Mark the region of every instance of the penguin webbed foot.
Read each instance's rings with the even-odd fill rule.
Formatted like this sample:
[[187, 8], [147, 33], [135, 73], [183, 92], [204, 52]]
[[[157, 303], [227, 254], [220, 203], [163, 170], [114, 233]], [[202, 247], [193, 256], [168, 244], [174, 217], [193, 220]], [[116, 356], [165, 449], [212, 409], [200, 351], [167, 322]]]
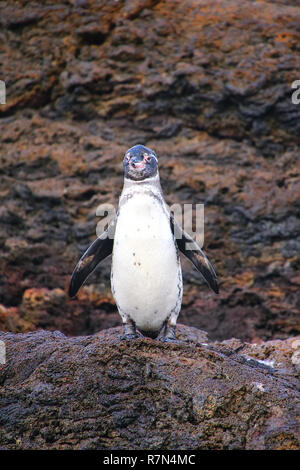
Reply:
[[140, 337], [136, 331], [136, 329], [135, 325], [133, 322], [129, 322], [124, 324], [124, 334], [119, 336], [120, 340], [130, 340], [135, 339]]
[[176, 326], [174, 325], [166, 324], [164, 330], [163, 336], [159, 339], [161, 340], [159, 341], [172, 343], [177, 342], [176, 335]]
[[160, 341], [168, 343], [176, 343], [179, 341], [175, 338], [177, 337], [174, 338], [171, 338], [166, 336], [164, 336], [160, 338]]
[[136, 334], [130, 333], [132, 334], [127, 334], [119, 335], [119, 339], [122, 340], [130, 340], [139, 338], [139, 335], [135, 333]]

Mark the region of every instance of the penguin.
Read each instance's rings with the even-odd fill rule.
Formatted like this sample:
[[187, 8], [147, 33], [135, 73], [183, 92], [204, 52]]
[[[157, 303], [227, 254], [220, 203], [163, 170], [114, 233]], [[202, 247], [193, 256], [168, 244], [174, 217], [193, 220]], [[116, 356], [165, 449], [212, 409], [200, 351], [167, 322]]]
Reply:
[[217, 294], [219, 290], [217, 276], [211, 263], [198, 245], [177, 223], [165, 202], [160, 183], [157, 154], [152, 150], [140, 144], [128, 149], [123, 159], [124, 173], [124, 184], [116, 215], [102, 235], [95, 240], [83, 255], [74, 269], [69, 286], [69, 296], [74, 297], [83, 283], [101, 261], [112, 254], [111, 283], [111, 290], [124, 326], [124, 333], [120, 338], [128, 340], [140, 337], [138, 330], [142, 335], [156, 339], [162, 330], [161, 341], [176, 341], [176, 322], [181, 309], [183, 289], [182, 275], [179, 251], [188, 258], [199, 271], [208, 285]]

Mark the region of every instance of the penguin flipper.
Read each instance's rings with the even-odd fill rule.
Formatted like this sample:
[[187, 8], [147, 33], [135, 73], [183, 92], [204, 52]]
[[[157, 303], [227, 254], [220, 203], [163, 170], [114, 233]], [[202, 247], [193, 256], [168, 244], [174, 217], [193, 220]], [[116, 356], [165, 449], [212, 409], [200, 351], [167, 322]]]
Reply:
[[176, 239], [177, 245], [179, 249], [194, 265], [197, 269], [202, 275], [209, 286], [215, 293], [219, 294], [219, 289], [217, 276], [214, 269], [212, 265], [204, 253], [198, 245], [179, 225], [174, 218], [172, 214], [170, 214], [171, 229]]
[[74, 297], [84, 282], [87, 278], [94, 270], [98, 264], [112, 253], [114, 239], [113, 241], [114, 232], [115, 220], [113, 220], [107, 229], [93, 242], [80, 259], [75, 268], [72, 275], [70, 282], [69, 289], [68, 293], [70, 297]]

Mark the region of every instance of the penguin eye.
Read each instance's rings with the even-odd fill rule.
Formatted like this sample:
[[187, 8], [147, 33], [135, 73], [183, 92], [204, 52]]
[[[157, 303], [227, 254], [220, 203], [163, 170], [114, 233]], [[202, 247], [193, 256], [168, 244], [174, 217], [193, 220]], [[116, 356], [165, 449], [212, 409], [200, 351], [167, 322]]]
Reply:
[[128, 163], [131, 157], [129, 154], [125, 156], [127, 157], [126, 158], [126, 159]]
[[153, 157], [149, 155], [145, 155], [144, 157], [147, 162], [151, 162], [152, 158]]

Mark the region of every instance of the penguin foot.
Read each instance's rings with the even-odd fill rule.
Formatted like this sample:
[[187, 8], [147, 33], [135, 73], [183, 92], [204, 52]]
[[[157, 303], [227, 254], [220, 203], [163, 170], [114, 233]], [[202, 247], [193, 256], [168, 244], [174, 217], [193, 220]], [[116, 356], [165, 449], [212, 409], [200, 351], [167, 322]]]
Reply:
[[164, 342], [173, 343], [177, 343], [178, 341], [175, 336], [174, 338], [172, 337], [173, 338], [166, 336], [164, 336], [160, 338], [160, 341]]
[[130, 340], [134, 339], [139, 338], [139, 335], [135, 333], [127, 333], [129, 334], [124, 334], [119, 336], [119, 339], [122, 340]]
[[126, 322], [128, 323], [124, 323], [124, 334], [122, 335], [120, 335], [120, 339], [123, 340], [130, 340], [135, 339], [139, 337], [138, 333], [136, 332], [136, 328], [134, 323], [131, 321]]
[[175, 329], [176, 331], [176, 326], [166, 323], [165, 326], [163, 335], [160, 339], [161, 341], [166, 342], [177, 342], [176, 338], [176, 334]]

